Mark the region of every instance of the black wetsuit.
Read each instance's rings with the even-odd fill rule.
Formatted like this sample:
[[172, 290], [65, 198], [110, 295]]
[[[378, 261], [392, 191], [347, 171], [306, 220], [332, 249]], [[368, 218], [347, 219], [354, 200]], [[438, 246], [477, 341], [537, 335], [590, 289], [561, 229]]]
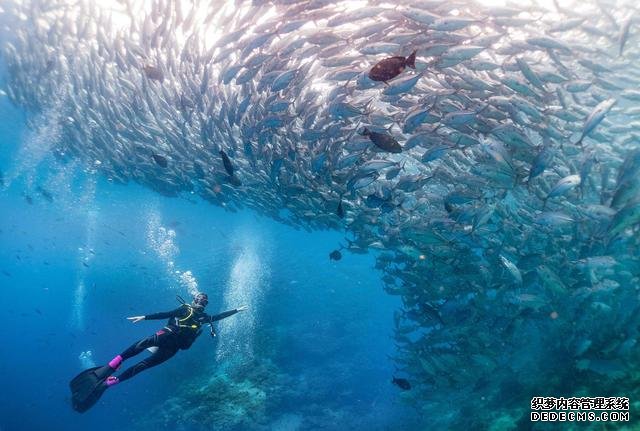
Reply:
[[215, 315], [209, 315], [199, 309], [185, 304], [172, 311], [146, 315], [144, 320], [156, 320], [169, 318], [167, 325], [156, 333], [133, 344], [120, 355], [125, 361], [150, 347], [158, 347], [158, 350], [142, 361], [127, 369], [118, 377], [120, 381], [127, 380], [142, 371], [157, 365], [167, 360], [177, 353], [180, 349], [185, 350], [189, 348], [200, 334], [202, 325], [226, 318], [238, 312], [237, 308]]

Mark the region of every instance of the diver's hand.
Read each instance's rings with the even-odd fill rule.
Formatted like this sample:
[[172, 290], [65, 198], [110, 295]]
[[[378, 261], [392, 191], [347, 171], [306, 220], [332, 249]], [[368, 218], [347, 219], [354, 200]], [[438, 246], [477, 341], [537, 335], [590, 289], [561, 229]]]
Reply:
[[238, 312], [243, 311], [248, 309], [248, 306], [244, 305], [246, 306], [237, 307], [239, 308], [236, 309]]
[[132, 323], [136, 323], [140, 321], [145, 320], [145, 316], [135, 316], [133, 317], [128, 317], [126, 318], [132, 322]]

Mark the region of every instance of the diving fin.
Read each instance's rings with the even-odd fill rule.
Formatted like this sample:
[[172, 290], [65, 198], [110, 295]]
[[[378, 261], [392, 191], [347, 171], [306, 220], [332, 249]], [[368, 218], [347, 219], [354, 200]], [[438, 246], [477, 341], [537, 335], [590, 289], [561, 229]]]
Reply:
[[78, 412], [83, 413], [93, 406], [100, 398], [108, 386], [104, 382], [107, 378], [113, 374], [115, 370], [108, 365], [96, 367], [85, 370], [76, 376], [69, 384], [72, 394], [72, 408]]

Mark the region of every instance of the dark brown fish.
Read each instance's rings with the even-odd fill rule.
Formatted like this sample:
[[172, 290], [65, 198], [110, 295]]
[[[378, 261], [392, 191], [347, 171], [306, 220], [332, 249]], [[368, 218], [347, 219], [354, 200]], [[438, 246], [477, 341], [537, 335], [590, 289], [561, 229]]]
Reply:
[[155, 80], [162, 82], [164, 78], [162, 71], [158, 68], [154, 66], [150, 66], [148, 65], [143, 67], [143, 70], [148, 79]]
[[344, 218], [345, 215], [343, 206], [342, 201], [342, 196], [337, 207], [336, 213], [340, 219]]
[[329, 255], [330, 260], [332, 260], [339, 261], [342, 257], [342, 255], [340, 251], [338, 250], [333, 250]]
[[412, 54], [407, 57], [397, 56], [386, 58], [377, 63], [369, 72], [368, 77], [374, 81], [387, 81], [394, 78], [403, 72], [407, 66], [415, 69], [415, 63], [416, 51], [414, 50]]
[[167, 159], [163, 156], [155, 154], [153, 154], [152, 157], [156, 164], [157, 164], [163, 168], [167, 168], [168, 164], [168, 163]]
[[392, 153], [402, 153], [402, 148], [398, 142], [391, 136], [387, 134], [371, 131], [365, 127], [361, 133], [364, 136], [368, 136], [371, 141], [378, 147], [383, 150]]
[[219, 153], [222, 158], [223, 163], [225, 170], [229, 176], [233, 177], [234, 173], [234, 169], [230, 159], [229, 158], [226, 153], [222, 150], [220, 150]]
[[392, 383], [396, 385], [402, 389], [403, 390], [410, 390], [411, 386], [410, 382], [406, 379], [393, 377]]
[[39, 185], [36, 189], [49, 203], [53, 202], [53, 197], [51, 193], [45, 189], [40, 186]]

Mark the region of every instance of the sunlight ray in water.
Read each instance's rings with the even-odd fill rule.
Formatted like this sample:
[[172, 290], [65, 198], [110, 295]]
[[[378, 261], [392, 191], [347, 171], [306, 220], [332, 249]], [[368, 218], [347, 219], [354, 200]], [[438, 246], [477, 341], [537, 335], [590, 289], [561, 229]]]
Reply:
[[188, 270], [183, 271], [177, 267], [175, 261], [180, 252], [179, 248], [176, 243], [176, 230], [163, 226], [159, 209], [156, 206], [149, 211], [147, 227], [147, 242], [148, 246], [158, 257], [165, 267], [167, 276], [171, 284], [170, 288], [177, 288], [181, 294], [188, 294], [192, 296], [198, 292], [198, 282], [192, 271]]
[[270, 276], [269, 254], [260, 236], [254, 232], [241, 229], [233, 235], [234, 239], [231, 248], [236, 250], [227, 282], [224, 286], [223, 303], [223, 310], [233, 309], [246, 304], [250, 308], [243, 314], [242, 318], [231, 318], [223, 320], [216, 325], [225, 336], [220, 338], [216, 356], [219, 361], [228, 357], [241, 354], [244, 360], [250, 360], [254, 354], [253, 335], [256, 325], [262, 300], [269, 284]]
[[99, 210], [90, 207], [95, 200], [96, 186], [96, 182], [94, 177], [90, 177], [86, 184], [86, 189], [80, 200], [82, 204], [81, 208], [89, 208], [86, 214], [85, 237], [85, 241], [83, 245], [78, 248], [78, 269], [76, 286], [74, 290], [71, 321], [72, 327], [78, 330], [85, 330], [85, 301], [87, 296], [86, 285], [86, 279], [88, 270], [95, 255], [94, 249], [95, 245], [96, 230], [99, 217]]
[[84, 280], [80, 278], [77, 283], [74, 292], [73, 308], [72, 321], [72, 328], [79, 330], [84, 330], [85, 326], [84, 313], [84, 301], [86, 293], [85, 290]]

